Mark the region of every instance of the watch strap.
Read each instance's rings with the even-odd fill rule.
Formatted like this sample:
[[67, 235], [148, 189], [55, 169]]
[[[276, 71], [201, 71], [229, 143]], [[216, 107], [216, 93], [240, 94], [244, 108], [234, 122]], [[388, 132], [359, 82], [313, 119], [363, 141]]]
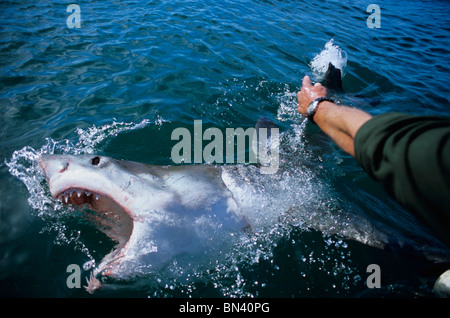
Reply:
[[314, 116], [317, 111], [318, 107], [320, 103], [325, 101], [334, 102], [334, 101], [326, 97], [320, 97], [311, 102], [309, 106], [307, 108], [306, 116], [311, 122], [315, 124], [314, 120], [313, 119]]

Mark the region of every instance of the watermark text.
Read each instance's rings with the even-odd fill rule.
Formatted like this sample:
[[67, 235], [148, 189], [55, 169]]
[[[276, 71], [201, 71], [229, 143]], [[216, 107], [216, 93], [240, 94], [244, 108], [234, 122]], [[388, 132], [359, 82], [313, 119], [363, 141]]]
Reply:
[[[279, 128], [248, 128], [244, 130], [243, 128], [225, 128], [225, 139], [223, 132], [219, 128], [211, 127], [203, 131], [201, 120], [194, 120], [193, 137], [190, 131], [186, 128], [178, 128], [174, 129], [171, 135], [171, 139], [180, 141], [174, 145], [171, 152], [171, 158], [174, 163], [214, 163], [218, 164], [227, 163], [241, 163], [260, 164], [260, 172], [263, 174], [273, 174], [278, 171], [279, 163]], [[203, 146], [204, 141], [208, 141], [207, 145]]]
[[368, 28], [374, 29], [375, 28], [381, 28], [381, 9], [379, 5], [375, 4], [370, 4], [367, 8], [366, 12], [371, 14], [367, 19], [366, 21]]
[[379, 265], [375, 264], [369, 264], [366, 270], [367, 273], [371, 273], [367, 278], [366, 283], [368, 288], [381, 288], [381, 270]]
[[66, 21], [67, 27], [72, 29], [73, 28], [81, 28], [81, 10], [79, 5], [75, 4], [69, 4], [67, 8], [66, 12], [71, 13], [68, 17]]

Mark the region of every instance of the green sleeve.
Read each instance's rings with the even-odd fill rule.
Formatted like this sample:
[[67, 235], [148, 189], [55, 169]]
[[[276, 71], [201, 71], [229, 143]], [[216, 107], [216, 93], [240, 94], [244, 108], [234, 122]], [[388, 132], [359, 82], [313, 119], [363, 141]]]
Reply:
[[381, 183], [389, 194], [401, 204], [429, 226], [445, 243], [450, 244], [450, 119], [430, 116], [416, 116], [397, 113], [387, 113], [373, 118], [362, 126], [355, 137], [355, 157], [365, 171], [373, 178]]

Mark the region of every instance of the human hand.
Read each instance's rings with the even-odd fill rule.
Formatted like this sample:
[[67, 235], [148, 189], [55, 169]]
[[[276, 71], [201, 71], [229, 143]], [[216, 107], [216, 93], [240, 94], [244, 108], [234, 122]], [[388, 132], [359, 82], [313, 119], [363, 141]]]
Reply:
[[301, 91], [298, 94], [298, 111], [304, 116], [306, 116], [307, 108], [311, 102], [321, 97], [327, 97], [327, 89], [321, 83], [317, 83], [313, 86], [309, 77], [310, 76], [305, 76], [303, 79]]

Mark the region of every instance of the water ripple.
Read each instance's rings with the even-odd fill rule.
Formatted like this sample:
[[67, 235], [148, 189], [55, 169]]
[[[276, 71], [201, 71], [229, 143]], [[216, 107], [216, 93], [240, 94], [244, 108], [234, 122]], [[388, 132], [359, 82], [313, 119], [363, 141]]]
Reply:
[[[0, 2], [0, 153], [3, 158], [10, 158], [14, 152], [25, 147], [41, 148], [45, 139], [76, 141], [78, 131], [118, 122], [139, 123], [146, 119], [160, 116], [175, 124], [192, 124], [193, 119], [202, 119], [220, 127], [251, 127], [262, 114], [277, 121], [283, 130], [294, 129], [301, 119], [296, 110], [296, 93], [305, 74], [312, 74], [310, 63], [331, 39], [349, 55], [343, 83], [347, 94], [341, 99], [375, 114], [392, 110], [416, 113], [448, 115], [450, 94], [449, 39], [449, 2], [436, 0], [418, 1], [389, 0], [381, 3], [382, 21], [381, 29], [368, 29], [367, 24], [367, 1], [359, 0], [349, 3], [336, 0], [325, 1], [222, 0], [84, 1], [80, 3], [82, 20], [80, 29], [69, 29], [66, 24], [68, 1], [52, 1], [10, 0]], [[304, 164], [313, 166], [320, 176], [325, 175], [338, 182], [336, 188], [344, 190], [336, 193], [344, 208], [359, 211], [375, 222], [398, 211], [378, 193], [366, 188], [360, 192], [353, 188], [354, 180], [363, 180], [361, 187], [368, 184], [361, 171], [313, 131], [308, 143], [301, 138], [292, 150], [308, 146], [317, 158]], [[298, 247], [293, 254], [298, 262], [291, 268], [298, 269], [297, 284], [284, 284], [295, 295], [305, 295], [314, 284], [302, 279], [321, 270], [312, 261], [330, 263], [322, 257], [308, 257], [308, 248], [318, 252], [330, 248], [329, 238], [319, 238], [313, 233], [289, 233], [280, 254], [292, 246]], [[155, 162], [166, 162], [170, 147], [153, 136], [154, 130], [140, 132], [133, 142], [126, 138], [118, 138], [113, 150], [119, 154], [137, 153], [134, 159], [146, 161], [151, 154]], [[278, 278], [286, 280], [287, 272], [280, 276], [280, 265], [271, 262], [290, 263], [279, 254], [275, 259], [268, 252], [261, 264], [249, 263], [262, 271], [256, 275], [271, 288], [268, 296], [276, 294]], [[222, 276], [216, 274], [214, 283], [222, 288], [220, 295], [256, 295], [267, 290], [256, 284], [245, 285], [244, 277], [257, 274], [239, 269], [234, 286], [228, 286]], [[361, 281], [356, 272], [348, 276], [337, 273], [348, 278], [340, 292], [345, 294]], [[15, 190], [1, 186], [2, 196], [13, 199], [19, 196]], [[0, 207], [3, 214], [15, 210], [14, 200], [8, 200]], [[302, 236], [311, 238], [301, 246], [292, 242], [301, 240]], [[391, 228], [404, 228], [390, 219]], [[321, 287], [335, 289], [323, 281]], [[324, 254], [336, 256], [337, 249]]]

